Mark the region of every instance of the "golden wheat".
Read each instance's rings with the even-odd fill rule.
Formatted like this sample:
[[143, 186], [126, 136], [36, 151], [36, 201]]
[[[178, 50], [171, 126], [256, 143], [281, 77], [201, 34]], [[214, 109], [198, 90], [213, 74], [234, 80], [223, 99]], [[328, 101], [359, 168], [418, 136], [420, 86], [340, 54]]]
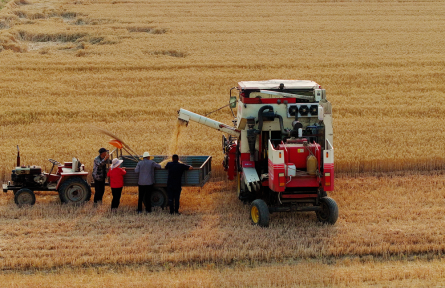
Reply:
[[[110, 193], [107, 189], [104, 205], [94, 209], [90, 203], [82, 207], [60, 206], [57, 194], [38, 193], [36, 206], [18, 210], [10, 193], [0, 196], [1, 237], [0, 269], [18, 271], [1, 277], [2, 283], [11, 286], [101, 286], [131, 282], [132, 286], [143, 286], [148, 282], [166, 286], [279, 286], [346, 286], [373, 285], [426, 286], [443, 283], [443, 262], [402, 262], [407, 259], [440, 257], [445, 249], [442, 228], [444, 209], [443, 176], [442, 172], [401, 174], [390, 171], [431, 171], [444, 169], [443, 142], [445, 130], [441, 116], [444, 112], [444, 7], [441, 2], [345, 1], [201, 1], [101, 1], [91, 0], [57, 1], [14, 0], [0, 10], [0, 178], [7, 181], [15, 160], [15, 145], [20, 145], [23, 164], [40, 165], [49, 170], [48, 157], [63, 162], [77, 156], [91, 171], [92, 160], [110, 139], [90, 127], [98, 126], [117, 134], [138, 153], [149, 150], [152, 155], [168, 155], [172, 149], [183, 155], [212, 155], [214, 180], [201, 189], [184, 188], [182, 200], [183, 217], [172, 217], [159, 210], [151, 215], [134, 215], [137, 193], [135, 188], [125, 188], [118, 214], [109, 214]], [[218, 165], [221, 161], [220, 133], [194, 123], [181, 130], [177, 148], [170, 138], [176, 134], [176, 111], [182, 107], [203, 115], [228, 103], [229, 90], [240, 80], [282, 79], [312, 79], [325, 87], [334, 108], [334, 144], [336, 151], [336, 172], [342, 172], [332, 196], [340, 206], [340, 218], [335, 226], [329, 227], [317, 224], [314, 213], [273, 214], [270, 229], [249, 226], [248, 207], [236, 200], [234, 184], [223, 181], [225, 174]], [[203, 267], [217, 263], [223, 270], [174, 270], [148, 276], [145, 271], [95, 274], [94, 270], [81, 270], [84, 266], [115, 267], [139, 266], [164, 267], [190, 264]], [[31, 270], [61, 268], [67, 280], [59, 280], [58, 274], [25, 276]], [[230, 124], [232, 117], [227, 109], [211, 114], [212, 118]], [[302, 261], [307, 257], [310, 263], [281, 265], [282, 261]], [[239, 270], [224, 267], [239, 263], [248, 263]], [[357, 264], [360, 257], [371, 263]], [[327, 265], [323, 262], [339, 261], [337, 265]]]
[[[200, 1], [154, 4], [141, 1], [137, 5], [121, 3], [110, 4], [94, 1], [78, 1], [74, 4], [66, 3], [61, 8], [55, 0], [40, 4], [29, 1], [11, 1], [0, 13], [5, 29], [0, 30], [2, 53], [1, 77], [2, 101], [0, 123], [8, 133], [3, 135], [22, 135], [28, 132], [17, 131], [14, 126], [33, 129], [33, 143], [47, 142], [49, 138], [58, 138], [52, 131], [70, 130], [70, 134], [83, 136], [85, 147], [102, 146], [85, 135], [82, 123], [92, 123], [102, 125], [122, 135], [124, 124], [131, 128], [126, 134], [134, 133], [140, 136], [128, 136], [135, 146], [153, 145], [160, 154], [174, 126], [175, 111], [181, 107], [204, 114], [227, 103], [228, 89], [239, 81], [275, 78], [311, 79], [325, 87], [333, 104], [337, 172], [353, 173], [371, 171], [418, 170], [443, 169], [444, 163], [441, 149], [437, 149], [445, 135], [439, 115], [443, 114], [443, 73], [441, 9], [433, 2], [423, 3], [419, 11], [415, 3], [348, 2], [340, 3], [288, 2], [276, 3], [276, 9], [268, 8], [270, 4], [245, 1], [240, 4], [241, 10], [233, 10], [230, 2], [206, 3]], [[187, 130], [193, 130], [185, 143], [191, 153], [219, 155], [219, 134], [192, 123]], [[65, 154], [53, 145], [53, 157], [70, 158], [74, 152], [86, 162], [94, 153], [75, 149], [73, 144]], [[26, 143], [34, 163], [42, 165], [42, 150]], [[11, 152], [20, 138], [5, 137], [12, 142], [1, 143], [2, 150]], [[210, 116], [230, 124], [230, 113], [226, 110]], [[13, 155], [2, 154], [1, 163], [8, 163]], [[226, 21], [227, 17], [244, 21]], [[4, 174], [10, 168], [2, 167]]]

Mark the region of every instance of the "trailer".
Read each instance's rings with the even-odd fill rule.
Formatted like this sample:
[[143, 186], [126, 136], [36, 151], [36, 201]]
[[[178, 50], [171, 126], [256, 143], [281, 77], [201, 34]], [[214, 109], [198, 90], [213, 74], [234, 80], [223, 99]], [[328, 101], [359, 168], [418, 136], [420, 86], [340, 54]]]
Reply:
[[[195, 169], [184, 171], [182, 178], [182, 187], [201, 187], [211, 179], [211, 164], [212, 156], [179, 156], [179, 161], [194, 168]], [[168, 170], [164, 169], [155, 169], [155, 180], [154, 189], [152, 192], [151, 199], [152, 207], [160, 207], [165, 208], [168, 204], [168, 198], [166, 188], [167, 186]], [[125, 168], [127, 172], [124, 178], [124, 187], [131, 187], [138, 186], [138, 179], [139, 175], [134, 171], [138, 161], [142, 160], [142, 156], [121, 155], [118, 150], [116, 154], [112, 153], [112, 158], [115, 157], [123, 161], [120, 167]], [[156, 156], [151, 156], [153, 161], [157, 163], [161, 163], [167, 159], [171, 159], [171, 156], [161, 155], [154, 155]], [[90, 186], [94, 187], [94, 182], [92, 182]], [[108, 185], [109, 181], [105, 184]]]

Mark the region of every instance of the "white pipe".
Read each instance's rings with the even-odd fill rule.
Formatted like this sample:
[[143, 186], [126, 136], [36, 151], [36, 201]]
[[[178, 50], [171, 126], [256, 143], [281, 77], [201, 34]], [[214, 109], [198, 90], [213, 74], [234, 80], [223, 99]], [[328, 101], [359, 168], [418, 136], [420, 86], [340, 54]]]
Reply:
[[195, 113], [189, 111], [181, 108], [179, 111], [178, 115], [178, 119], [180, 120], [187, 121], [185, 122], [193, 121], [198, 123], [209, 127], [229, 134], [233, 136], [239, 137], [241, 133], [239, 130], [229, 126], [225, 124], [211, 119]]

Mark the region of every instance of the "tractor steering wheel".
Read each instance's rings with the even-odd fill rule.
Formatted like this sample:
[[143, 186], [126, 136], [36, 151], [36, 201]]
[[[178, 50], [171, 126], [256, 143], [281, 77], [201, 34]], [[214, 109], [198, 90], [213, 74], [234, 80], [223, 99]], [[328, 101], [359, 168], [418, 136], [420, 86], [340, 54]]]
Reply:
[[57, 166], [61, 164], [57, 161], [52, 159], [48, 159], [49, 162], [54, 165], [58, 165]]

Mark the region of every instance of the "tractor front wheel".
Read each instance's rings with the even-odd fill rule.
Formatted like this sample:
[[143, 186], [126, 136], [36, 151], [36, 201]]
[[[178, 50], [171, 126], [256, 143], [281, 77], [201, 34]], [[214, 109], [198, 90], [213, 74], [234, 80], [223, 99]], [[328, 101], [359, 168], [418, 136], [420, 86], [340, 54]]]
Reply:
[[25, 205], [29, 205], [31, 206], [35, 204], [36, 198], [34, 193], [32, 190], [25, 188], [23, 188], [14, 193], [14, 200], [16, 204], [20, 207], [24, 206]]
[[90, 200], [91, 194], [91, 189], [87, 182], [81, 178], [75, 177], [76, 178], [71, 178], [62, 183], [58, 192], [62, 203], [70, 203], [79, 204]]
[[250, 218], [252, 222], [253, 225], [257, 225], [263, 227], [268, 227], [269, 225], [269, 215], [270, 215], [268, 206], [267, 205], [262, 199], [257, 199], [252, 202], [250, 212]]
[[338, 218], [338, 207], [335, 201], [331, 198], [327, 197], [324, 197], [320, 199], [320, 206], [321, 210], [316, 212], [317, 217], [318, 221], [319, 221], [326, 224], [331, 224], [331, 225], [335, 224]]

